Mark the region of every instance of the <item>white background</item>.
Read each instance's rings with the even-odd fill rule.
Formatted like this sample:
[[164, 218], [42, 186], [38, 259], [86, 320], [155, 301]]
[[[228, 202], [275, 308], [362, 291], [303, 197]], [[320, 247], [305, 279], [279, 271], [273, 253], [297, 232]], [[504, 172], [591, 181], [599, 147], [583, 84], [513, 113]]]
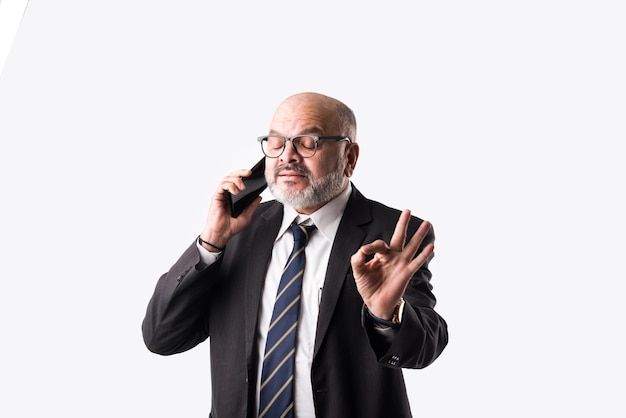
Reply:
[[11, 48], [12, 43], [28, 3], [28, 0], [0, 0], [0, 74]]
[[426, 2], [288, 1], [238, 2], [111, 0], [106, 2], [30, 0], [0, 78], [1, 271], [3, 276], [0, 298], [2, 417], [206, 417], [211, 406], [208, 342], [178, 356], [162, 357], [148, 352], [141, 339], [141, 321], [158, 276], [165, 272], [201, 229], [210, 197], [220, 178], [232, 170], [251, 166], [261, 155], [255, 137], [266, 132], [275, 107], [285, 96], [302, 91], [317, 91], [344, 100], [358, 115], [361, 155], [353, 182], [369, 197], [433, 221], [437, 237], [436, 256], [431, 265], [438, 310], [449, 322], [450, 342], [442, 356], [429, 368], [404, 372], [415, 417], [625, 417], [624, 317], [624, 178], [626, 88], [625, 9], [621, 1], [452, 1]]

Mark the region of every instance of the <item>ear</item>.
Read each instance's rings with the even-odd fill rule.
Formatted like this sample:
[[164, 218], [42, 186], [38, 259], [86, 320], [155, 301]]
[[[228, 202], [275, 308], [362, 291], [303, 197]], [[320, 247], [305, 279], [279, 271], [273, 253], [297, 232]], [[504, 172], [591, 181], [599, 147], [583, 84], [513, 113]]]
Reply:
[[345, 150], [346, 158], [346, 165], [344, 173], [348, 178], [352, 176], [358, 159], [359, 153], [359, 147], [357, 143], [351, 143], [346, 145], [346, 152]]

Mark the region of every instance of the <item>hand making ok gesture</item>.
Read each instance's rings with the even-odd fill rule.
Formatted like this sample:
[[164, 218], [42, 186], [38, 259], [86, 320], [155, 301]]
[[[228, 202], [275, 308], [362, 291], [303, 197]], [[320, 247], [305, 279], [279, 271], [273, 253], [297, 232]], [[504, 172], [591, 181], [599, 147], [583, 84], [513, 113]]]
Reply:
[[[398, 302], [402, 296], [410, 279], [431, 255], [434, 249], [434, 244], [428, 244], [418, 254], [418, 250], [431, 225], [428, 221], [424, 221], [407, 243], [407, 228], [411, 215], [410, 210], [404, 210], [400, 216], [389, 244], [380, 239], [362, 246], [351, 258], [351, 263], [357, 288], [370, 312], [377, 317], [387, 320], [391, 318]], [[369, 261], [365, 261], [372, 256]]]

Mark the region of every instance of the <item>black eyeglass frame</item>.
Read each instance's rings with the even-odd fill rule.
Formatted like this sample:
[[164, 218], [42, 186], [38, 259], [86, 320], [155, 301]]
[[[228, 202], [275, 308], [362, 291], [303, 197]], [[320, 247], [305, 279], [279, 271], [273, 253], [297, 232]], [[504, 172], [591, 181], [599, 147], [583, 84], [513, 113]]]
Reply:
[[[293, 147], [296, 153], [303, 158], [309, 158], [313, 157], [316, 153], [318, 147], [317, 145], [318, 141], [323, 140], [341, 141], [346, 140], [350, 145], [352, 141], [349, 137], [345, 136], [321, 136], [305, 134], [303, 135], [297, 135], [293, 137], [285, 137], [277, 135], [267, 135], [258, 137], [257, 140], [260, 144], [263, 152], [266, 157], [271, 158], [279, 158], [284, 152], [286, 145], [287, 141], [291, 141]], [[266, 141], [270, 137], [280, 138], [283, 139], [283, 145], [282, 149], [278, 155], [274, 156], [268, 156], [263, 147], [263, 141]], [[293, 141], [301, 137], [308, 137], [313, 138], [314, 142], [313, 154], [309, 156], [305, 156], [301, 154]]]

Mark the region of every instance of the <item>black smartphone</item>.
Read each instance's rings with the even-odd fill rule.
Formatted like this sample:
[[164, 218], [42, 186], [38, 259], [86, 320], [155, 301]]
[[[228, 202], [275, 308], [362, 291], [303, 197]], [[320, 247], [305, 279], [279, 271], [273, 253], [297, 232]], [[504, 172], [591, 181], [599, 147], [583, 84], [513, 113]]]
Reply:
[[252, 174], [249, 176], [242, 179], [247, 188], [241, 191], [236, 195], [229, 193], [231, 212], [231, 217], [238, 217], [252, 201], [266, 189], [267, 185], [265, 178], [265, 156], [251, 168]]

